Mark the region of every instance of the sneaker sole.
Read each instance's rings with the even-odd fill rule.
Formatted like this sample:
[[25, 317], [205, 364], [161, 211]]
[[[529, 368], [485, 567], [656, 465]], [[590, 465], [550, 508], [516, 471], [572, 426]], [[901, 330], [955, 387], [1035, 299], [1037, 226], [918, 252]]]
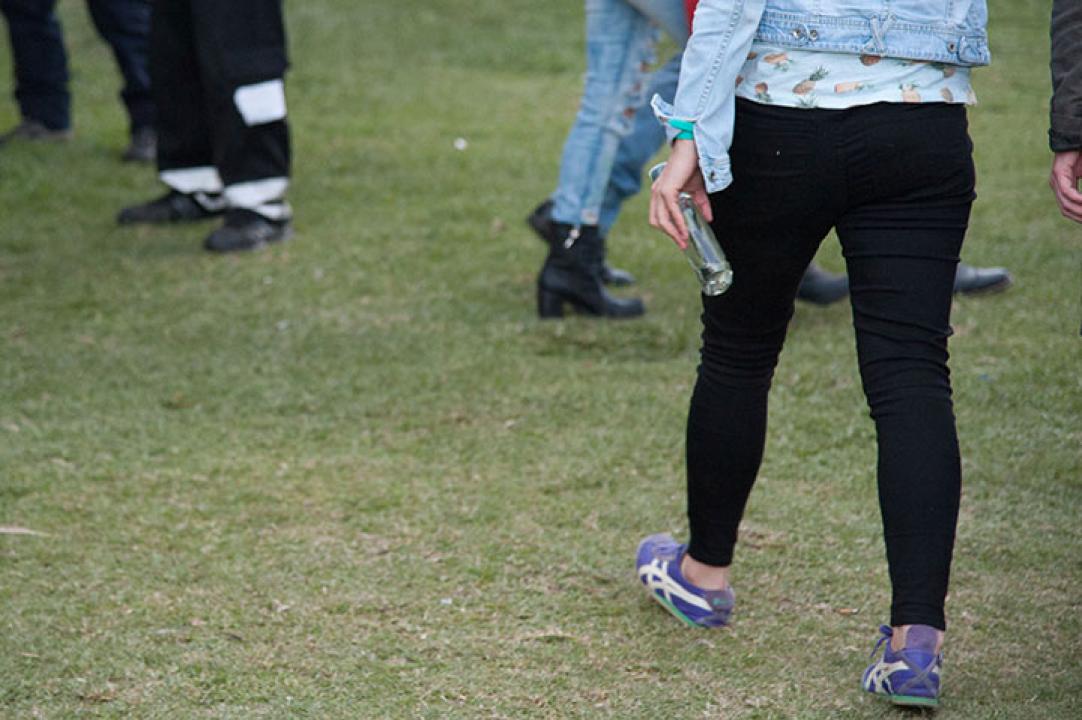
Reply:
[[672, 602], [658, 596], [651, 592], [649, 595], [671, 614], [686, 625], [695, 628], [702, 628], [705, 627], [697, 623], [679, 610]]
[[920, 707], [935, 707], [939, 705], [938, 699], [917, 696], [895, 695], [891, 695], [887, 696], [892, 703], [899, 706]]
[[938, 698], [930, 698], [919, 696], [898, 695], [881, 693], [870, 691], [862, 685], [861, 689], [865, 692], [884, 702], [889, 702], [895, 705], [907, 707], [936, 707], [940, 704]]
[[676, 607], [674, 603], [656, 594], [647, 587], [647, 592], [648, 596], [659, 604], [667, 611], [677, 619], [689, 627], [700, 629], [710, 629], [709, 627], [698, 623], [689, 617]]

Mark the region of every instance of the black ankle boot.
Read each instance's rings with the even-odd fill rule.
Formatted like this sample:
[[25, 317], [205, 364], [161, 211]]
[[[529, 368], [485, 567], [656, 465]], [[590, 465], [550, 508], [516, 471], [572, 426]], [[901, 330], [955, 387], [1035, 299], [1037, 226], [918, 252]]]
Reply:
[[[553, 221], [551, 213], [554, 201], [550, 198], [545, 200], [531, 212], [527, 219], [527, 223], [540, 239], [550, 245], [563, 240], [564, 236], [556, 237], [558, 232], [554, 227], [558, 224]], [[634, 276], [627, 271], [608, 265], [606, 261], [605, 240], [602, 236], [601, 241], [600, 264], [600, 276], [603, 284], [615, 287], [622, 287], [634, 284], [636, 280]]]
[[981, 268], [962, 263], [958, 263], [954, 285], [954, 292], [969, 295], [998, 292], [1006, 289], [1014, 282], [1011, 274], [1005, 269], [1000, 267], [986, 268]]
[[823, 306], [831, 304], [845, 298], [848, 294], [848, 275], [830, 273], [813, 262], [807, 268], [797, 291], [797, 299]]
[[538, 311], [541, 318], [563, 318], [563, 305], [568, 302], [578, 312], [602, 317], [627, 318], [641, 316], [645, 311], [642, 301], [636, 298], [622, 299], [610, 296], [604, 288], [601, 278], [601, 240], [596, 226], [581, 226], [577, 228], [561, 223], [552, 223], [557, 235], [564, 240], [549, 244], [549, 252], [538, 279]]

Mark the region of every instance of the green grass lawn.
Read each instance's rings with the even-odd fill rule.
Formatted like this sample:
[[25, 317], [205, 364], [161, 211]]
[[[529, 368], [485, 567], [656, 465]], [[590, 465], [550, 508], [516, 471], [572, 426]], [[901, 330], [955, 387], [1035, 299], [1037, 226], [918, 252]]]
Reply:
[[[610, 241], [613, 261], [639, 275], [649, 315], [629, 323], [536, 320], [533, 282], [543, 251], [521, 220], [554, 183], [559, 151], [576, 106], [582, 72], [581, 3], [492, 0], [311, 0], [288, 3], [294, 69], [288, 83], [295, 147], [296, 241], [247, 257], [209, 258], [198, 245], [211, 226], [120, 230], [112, 221], [117, 208], [158, 193], [152, 170], [118, 163], [126, 132], [114, 66], [79, 2], [62, 3], [73, 70], [77, 137], [67, 146], [16, 146], [0, 150], [0, 525], [30, 528], [40, 535], [0, 535], [0, 718], [141, 718], [912, 718], [862, 695], [858, 680], [889, 596], [875, 491], [874, 431], [858, 384], [848, 307], [798, 308], [773, 390], [767, 457], [749, 507], [733, 579], [741, 599], [733, 629], [711, 633], [687, 630], [649, 602], [633, 577], [633, 553], [640, 536], [663, 529], [684, 532], [683, 428], [697, 354], [698, 302], [694, 281], [672, 244], [646, 226], [644, 198], [632, 203]], [[1082, 718], [1082, 338], [1082, 230], [1059, 217], [1047, 187], [1047, 0], [991, 0], [994, 65], [975, 74], [981, 104], [970, 113], [980, 178], [966, 260], [1011, 268], [1017, 285], [1004, 295], [956, 301], [951, 359], [966, 481], [952, 589], [943, 718]], [[0, 127], [17, 121], [5, 84]], [[820, 260], [840, 270], [836, 243], [827, 242]]]

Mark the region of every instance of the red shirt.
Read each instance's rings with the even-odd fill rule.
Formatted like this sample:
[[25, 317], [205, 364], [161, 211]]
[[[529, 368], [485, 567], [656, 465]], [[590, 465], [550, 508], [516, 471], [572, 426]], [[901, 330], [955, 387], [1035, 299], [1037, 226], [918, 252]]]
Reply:
[[695, 10], [699, 0], [685, 0], [685, 4], [687, 15], [688, 20], [689, 28], [690, 29]]

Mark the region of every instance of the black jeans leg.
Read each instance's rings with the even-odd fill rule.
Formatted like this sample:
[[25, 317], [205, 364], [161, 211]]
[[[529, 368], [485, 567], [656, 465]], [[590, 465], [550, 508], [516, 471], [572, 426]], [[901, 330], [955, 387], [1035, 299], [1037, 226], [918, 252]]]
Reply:
[[927, 105], [887, 112], [875, 108], [852, 116], [862, 129], [848, 134], [853, 186], [850, 205], [836, 225], [847, 264], [861, 378], [877, 433], [879, 498], [893, 593], [891, 625], [926, 624], [945, 630], [944, 602], [948, 587], [961, 489], [960, 454], [953, 411], [947, 345], [954, 277], [974, 195], [974, 174], [964, 108], [959, 106]]
[[703, 300], [701, 361], [691, 402], [687, 428], [688, 511], [691, 537], [689, 555], [709, 565], [728, 566], [731, 561], [740, 520], [760, 466], [766, 436], [767, 400], [774, 371], [794, 307], [795, 294], [804, 271], [832, 222], [831, 173], [816, 151], [821, 135], [815, 115], [799, 111], [764, 108], [751, 103], [740, 103], [731, 154], [735, 179], [729, 189], [711, 196], [715, 232], [734, 269], [734, 282], [727, 294]]
[[899, 208], [866, 208], [848, 215], [838, 230], [847, 261], [861, 378], [878, 437], [878, 488], [893, 594], [892, 625], [925, 624], [945, 629], [944, 609], [960, 496], [960, 453], [956, 434], [947, 361], [950, 301], [958, 255], [970, 206], [966, 203], [917, 213]]
[[55, 13], [55, 0], [0, 0], [0, 10], [7, 21], [13, 57], [15, 81], [15, 95], [23, 119], [36, 121], [53, 130], [62, 130], [71, 127], [69, 80], [66, 54], [61, 27]]

